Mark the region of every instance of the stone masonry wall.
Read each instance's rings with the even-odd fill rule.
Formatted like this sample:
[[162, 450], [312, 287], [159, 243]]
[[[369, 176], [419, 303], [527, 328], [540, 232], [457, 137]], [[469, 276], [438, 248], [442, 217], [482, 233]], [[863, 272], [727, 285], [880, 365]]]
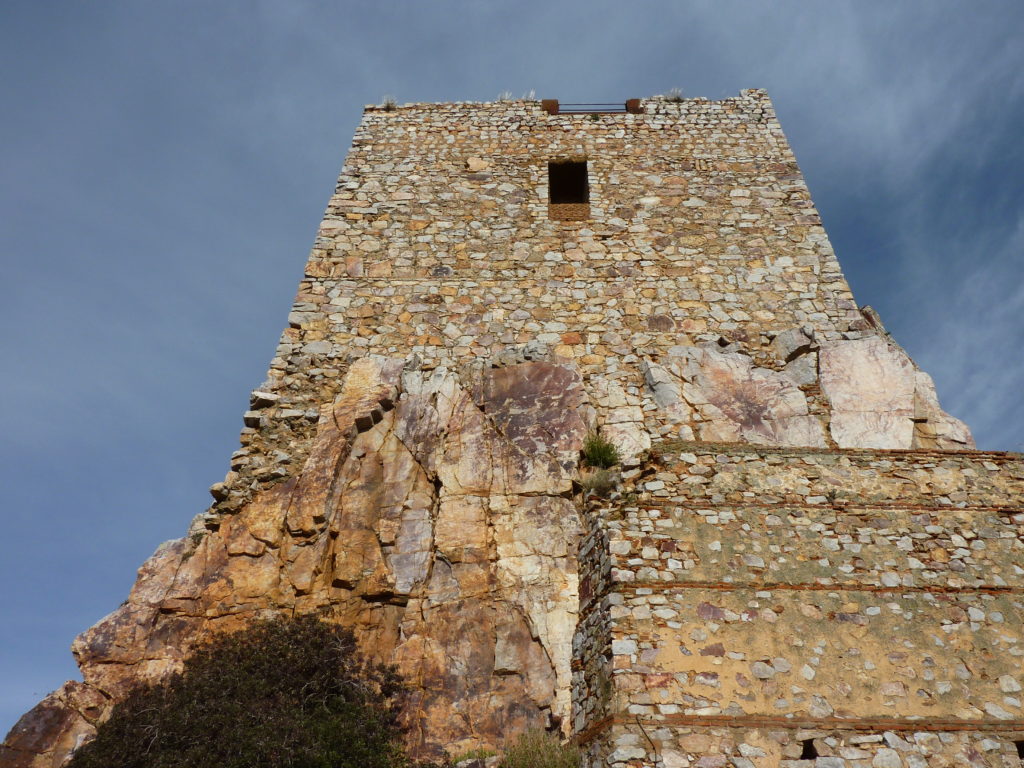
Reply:
[[[253, 393], [230, 470], [184, 538], [158, 547], [125, 603], [76, 639], [73, 649], [83, 673], [20, 719], [0, 750], [1, 768], [59, 768], [132, 685], [174, 672], [197, 644], [263, 616], [313, 611], [352, 628], [373, 659], [396, 664], [413, 689], [406, 744], [418, 758], [495, 748], [529, 727], [589, 733], [596, 754], [642, 762], [637, 716], [663, 718], [659, 727], [709, 740], [700, 759], [725, 756], [731, 734], [763, 728], [789, 757], [795, 736], [775, 720], [830, 708], [836, 718], [865, 717], [882, 701], [979, 723], [1019, 714], [1005, 656], [1017, 653], [1019, 514], [1002, 509], [1020, 489], [1019, 465], [1000, 455], [943, 453], [974, 447], [968, 429], [940, 409], [933, 384], [850, 293], [765, 92], [747, 91], [724, 101], [648, 99], [629, 114], [550, 114], [536, 101], [367, 108], [319, 230], [266, 380]], [[579, 587], [576, 556], [582, 534], [580, 448], [594, 430], [621, 448], [626, 480], [644, 484], [596, 517], [582, 546], [588, 577]], [[586, 159], [591, 199], [566, 220], [548, 210], [548, 162]], [[927, 630], [947, 644], [935, 652], [914, 646], [859, 667], [854, 649], [911, 642]], [[649, 450], [693, 440], [659, 465], [644, 464]], [[669, 724], [665, 718], [713, 716], [748, 720]], [[751, 678], [753, 660], [774, 670], [770, 678]], [[963, 682], [959, 663], [990, 675]], [[666, 657], [647, 658], [661, 640], [675, 647]], [[963, 714], [945, 711], [964, 685]], [[703, 666], [690, 669], [690, 644]], [[848, 701], [854, 690], [876, 698]]]
[[[227, 479], [213, 489], [216, 510], [235, 510], [257, 490], [294, 474], [308, 451], [320, 405], [333, 397], [350, 362], [364, 355], [415, 356], [425, 368], [517, 354], [553, 356], [577, 365], [588, 384], [592, 376], [608, 377], [633, 397], [630, 405], [644, 406], [640, 359], [696, 342], [739, 341], [756, 354], [777, 331], [805, 326], [824, 340], [855, 336], [870, 327], [857, 309], [765, 92], [745, 91], [730, 100], [644, 100], [641, 114], [548, 115], [538, 102], [406, 105], [393, 110], [367, 108], [325, 215], [266, 383], [258, 389]], [[566, 222], [548, 218], [547, 187], [548, 160], [587, 158], [590, 182], [590, 220]]]
[[606, 649], [604, 658], [586, 658], [575, 667], [574, 729], [591, 748], [591, 765], [650, 766], [786, 765], [804, 753], [803, 741], [811, 740], [823, 766], [1017, 765], [1016, 741], [1024, 739], [1021, 687], [1024, 645], [1024, 460], [1012, 454], [928, 452], [822, 451], [669, 443], [658, 446], [652, 462], [633, 472], [619, 499], [592, 508], [580, 558], [581, 617], [575, 647]]

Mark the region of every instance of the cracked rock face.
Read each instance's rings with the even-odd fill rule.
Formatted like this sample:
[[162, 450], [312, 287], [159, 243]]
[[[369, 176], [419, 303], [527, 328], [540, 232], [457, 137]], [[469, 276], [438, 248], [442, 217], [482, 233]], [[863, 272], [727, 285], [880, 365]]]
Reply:
[[682, 380], [682, 393], [691, 406], [704, 417], [697, 431], [701, 440], [715, 442], [748, 442], [757, 444], [825, 446], [824, 437], [819, 422], [809, 414], [806, 396], [790, 378], [783, 373], [755, 366], [751, 358], [741, 353], [720, 351], [706, 346], [678, 348], [678, 354], [669, 357], [669, 370]]
[[163, 545], [144, 566], [126, 604], [79, 637], [73, 646], [86, 682], [68, 684], [24, 717], [9, 740], [4, 759], [11, 765], [60, 765], [110, 705], [137, 680], [156, 680], [179, 668], [192, 647], [212, 633], [237, 629], [252, 618], [279, 612], [323, 610], [356, 630], [367, 653], [397, 665], [414, 690], [408, 717], [411, 745], [422, 755], [440, 755], [443, 747], [457, 751], [462, 743], [501, 745], [504, 734], [558, 723], [569, 715], [570, 650], [578, 603], [575, 549], [581, 523], [569, 494], [586, 428], [580, 411], [585, 399], [581, 378], [573, 367], [532, 361], [464, 376], [442, 369], [405, 371], [402, 360], [367, 358], [353, 363], [339, 396], [322, 414], [314, 444], [301, 474], [257, 496], [236, 515], [224, 517], [217, 529]]
[[869, 336], [862, 339], [825, 343], [819, 353], [820, 386], [831, 405], [831, 435], [839, 447], [890, 448], [909, 448], [913, 447], [958, 449], [973, 448], [974, 443], [965, 424], [941, 411], [931, 378], [918, 369], [902, 349], [878, 336]]
[[675, 426], [679, 438], [713, 442], [735, 442], [778, 446], [899, 449], [930, 448], [957, 450], [975, 447], [966, 425], [941, 410], [931, 378], [919, 369], [902, 349], [883, 336], [867, 335], [862, 338], [827, 341], [818, 346], [809, 330], [794, 329], [778, 334], [768, 347], [775, 359], [762, 364], [734, 345], [724, 349], [714, 344], [675, 347], [659, 362], [645, 361], [642, 368], [648, 391], [666, 421]]

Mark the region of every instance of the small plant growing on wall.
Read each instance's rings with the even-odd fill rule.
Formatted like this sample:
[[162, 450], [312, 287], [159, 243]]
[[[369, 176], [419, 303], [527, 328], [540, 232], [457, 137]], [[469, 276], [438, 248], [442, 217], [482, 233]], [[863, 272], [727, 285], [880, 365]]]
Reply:
[[614, 474], [610, 471], [606, 469], [596, 469], [582, 474], [579, 482], [585, 494], [605, 497], [614, 489], [616, 482]]
[[621, 459], [620, 452], [616, 446], [597, 432], [591, 432], [585, 439], [583, 445], [583, 456], [585, 464], [591, 467], [606, 469], [618, 464]]

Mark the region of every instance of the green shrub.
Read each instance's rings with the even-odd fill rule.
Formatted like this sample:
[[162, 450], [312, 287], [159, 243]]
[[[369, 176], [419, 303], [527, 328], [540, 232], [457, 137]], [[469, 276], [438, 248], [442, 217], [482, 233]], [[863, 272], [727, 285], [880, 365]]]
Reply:
[[182, 672], [159, 684], [135, 689], [115, 708], [111, 718], [99, 727], [96, 739], [76, 751], [68, 768], [392, 768], [409, 766], [401, 748], [398, 715], [403, 685], [393, 669], [369, 663], [358, 655], [351, 631], [307, 617], [261, 621], [240, 632], [218, 637], [186, 661]]
[[621, 459], [620, 454], [616, 446], [596, 432], [591, 432], [585, 439], [583, 445], [583, 454], [585, 463], [591, 467], [608, 468], [618, 463]]
[[558, 738], [539, 730], [531, 730], [522, 735], [509, 747], [501, 764], [502, 768], [580, 768], [582, 756], [578, 748], [573, 745], [560, 742]]

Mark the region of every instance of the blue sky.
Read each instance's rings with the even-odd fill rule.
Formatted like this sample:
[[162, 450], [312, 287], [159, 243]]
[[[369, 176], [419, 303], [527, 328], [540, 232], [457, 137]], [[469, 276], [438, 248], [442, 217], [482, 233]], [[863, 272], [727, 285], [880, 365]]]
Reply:
[[207, 487], [224, 476], [250, 390], [262, 381], [319, 221], [363, 106], [391, 93], [400, 101], [492, 100], [503, 90], [571, 101], [621, 101], [681, 87], [687, 95], [721, 98], [749, 87], [768, 88], [857, 300], [874, 306], [898, 341], [935, 378], [944, 407], [970, 424], [982, 448], [1024, 450], [1024, 183], [1024, 46], [1024, 5], [1017, 0], [975, 3], [928, 0], [832, 2], [676, 2], [383, 0], [376, 3], [106, 0], [101, 3], [6, 0], [0, 8], [0, 258], [0, 320], [1, 486], [0, 730], [76, 671], [68, 647], [74, 636], [117, 606], [129, 591], [136, 569], [162, 540], [178, 537], [208, 502]]

